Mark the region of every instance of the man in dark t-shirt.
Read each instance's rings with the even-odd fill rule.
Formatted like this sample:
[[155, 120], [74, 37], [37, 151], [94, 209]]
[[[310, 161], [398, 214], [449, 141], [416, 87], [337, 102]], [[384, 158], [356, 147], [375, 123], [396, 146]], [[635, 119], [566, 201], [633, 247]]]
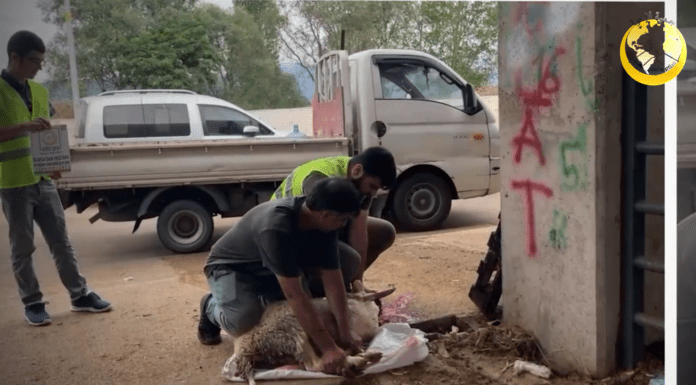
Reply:
[[[239, 336], [252, 328], [260, 321], [266, 303], [287, 299], [302, 328], [322, 352], [322, 371], [333, 374], [345, 357], [345, 353], [331, 338], [312, 305], [304, 273], [308, 271], [319, 271], [325, 293], [339, 326], [340, 344], [350, 347], [359, 346], [359, 340], [353, 336], [348, 323], [345, 284], [356, 278], [360, 261], [356, 258], [339, 259], [338, 230], [360, 212], [362, 196], [352, 184], [343, 178], [326, 178], [316, 183], [308, 195], [265, 202], [251, 210], [213, 246], [204, 269], [211, 291], [202, 297], [198, 337], [203, 344], [209, 345], [221, 343], [220, 328], [224, 329], [233, 336]], [[354, 256], [350, 253], [342, 254], [346, 256]]]

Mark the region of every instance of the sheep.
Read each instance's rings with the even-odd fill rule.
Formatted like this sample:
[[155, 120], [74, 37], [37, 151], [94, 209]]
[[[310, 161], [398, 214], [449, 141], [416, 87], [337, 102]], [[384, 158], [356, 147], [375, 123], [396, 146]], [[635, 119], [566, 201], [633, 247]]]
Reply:
[[[258, 325], [251, 330], [234, 339], [234, 352], [231, 362], [236, 368], [235, 375], [247, 381], [251, 385], [255, 385], [254, 376], [254, 369], [270, 369], [286, 365], [299, 364], [309, 371], [319, 371], [319, 354], [297, 320], [292, 309], [287, 301], [278, 301], [267, 306]], [[353, 332], [365, 343], [369, 343], [375, 336], [379, 326], [379, 308], [374, 301], [394, 292], [395, 288], [380, 292], [367, 294], [359, 281], [354, 281], [353, 292], [347, 294], [348, 311]], [[346, 377], [353, 377], [381, 359], [381, 352], [367, 351], [347, 358], [342, 374]], [[335, 341], [339, 340], [337, 323], [326, 298], [312, 299], [312, 304], [317, 311], [322, 323]]]

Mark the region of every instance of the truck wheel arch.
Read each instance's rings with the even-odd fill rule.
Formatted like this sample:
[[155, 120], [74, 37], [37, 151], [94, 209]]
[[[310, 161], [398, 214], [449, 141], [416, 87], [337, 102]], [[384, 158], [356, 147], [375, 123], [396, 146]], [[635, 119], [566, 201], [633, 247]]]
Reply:
[[217, 211], [222, 212], [229, 211], [230, 209], [229, 203], [225, 200], [225, 196], [219, 189], [203, 186], [170, 186], [166, 187], [160, 187], [150, 192], [141, 202], [138, 212], [137, 217], [141, 218], [146, 215], [152, 204], [156, 199], [167, 192], [172, 190], [184, 188], [190, 192], [193, 191], [198, 190], [202, 193], [207, 195], [216, 205]]

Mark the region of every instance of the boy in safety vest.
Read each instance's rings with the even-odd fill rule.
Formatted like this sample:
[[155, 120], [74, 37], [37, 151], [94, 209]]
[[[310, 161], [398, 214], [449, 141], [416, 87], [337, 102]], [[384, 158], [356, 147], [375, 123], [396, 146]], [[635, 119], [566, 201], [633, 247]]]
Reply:
[[102, 312], [111, 310], [112, 305], [88, 289], [85, 278], [80, 274], [76, 258], [68, 236], [63, 208], [55, 185], [51, 179], [61, 177], [57, 171], [51, 176], [33, 173], [30, 133], [50, 130], [48, 92], [45, 88], [29, 79], [33, 79], [44, 63], [45, 46], [42, 40], [34, 33], [27, 31], [18, 31], [9, 40], [7, 48], [9, 59], [7, 70], [3, 70], [0, 76], [0, 198], [3, 211], [9, 225], [12, 265], [20, 296], [25, 308], [25, 317], [31, 325], [37, 326], [49, 324], [51, 320], [46, 309], [32, 263], [32, 255], [35, 251], [34, 240], [34, 220], [38, 224], [50, 249], [62, 282], [70, 294], [72, 311]]

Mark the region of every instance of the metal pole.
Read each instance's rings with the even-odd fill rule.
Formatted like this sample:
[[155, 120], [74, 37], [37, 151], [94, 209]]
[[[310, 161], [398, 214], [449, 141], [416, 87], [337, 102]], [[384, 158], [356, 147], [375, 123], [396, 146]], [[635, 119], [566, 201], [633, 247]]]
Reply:
[[72, 96], [73, 107], [73, 111], [75, 115], [75, 119], [77, 119], [78, 102], [80, 97], [79, 93], [76, 60], [74, 39], [72, 25], [72, 15], [70, 5], [70, 0], [64, 0], [66, 23], [66, 31], [68, 39], [69, 57], [70, 72]]

